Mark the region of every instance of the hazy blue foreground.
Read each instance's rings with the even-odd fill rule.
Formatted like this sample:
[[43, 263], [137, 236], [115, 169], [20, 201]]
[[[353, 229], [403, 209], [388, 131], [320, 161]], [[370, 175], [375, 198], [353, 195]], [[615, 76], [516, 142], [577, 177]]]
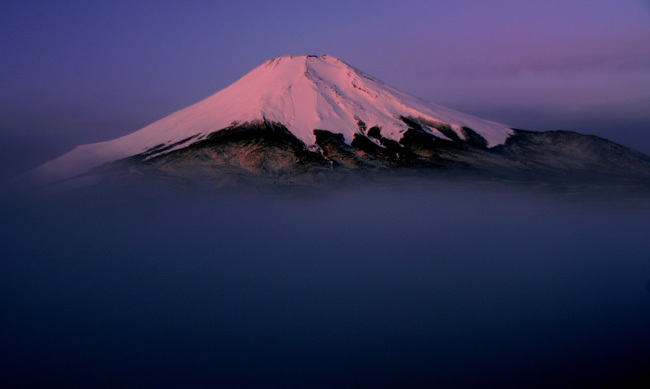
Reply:
[[620, 384], [640, 378], [650, 382], [650, 198], [583, 201], [579, 198], [445, 182], [426, 182], [326, 190], [318, 194], [146, 190], [140, 193], [87, 193], [17, 200], [6, 197], [1, 204], [0, 281], [0, 384], [100, 387], [185, 387], [221, 385], [359, 386], [429, 385], [463, 387]]

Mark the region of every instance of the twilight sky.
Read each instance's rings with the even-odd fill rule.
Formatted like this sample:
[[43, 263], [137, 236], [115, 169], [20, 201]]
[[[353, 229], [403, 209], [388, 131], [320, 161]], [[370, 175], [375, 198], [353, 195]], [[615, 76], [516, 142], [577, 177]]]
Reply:
[[397, 1], [194, 1], [190, 2], [144, 1], [88, 1], [82, 2], [1, 2], [0, 10], [0, 179], [7, 178], [55, 157], [80, 144], [111, 139], [133, 131], [219, 91], [268, 59], [287, 54], [330, 54], [405, 92], [461, 111], [529, 130], [565, 129], [603, 136], [650, 154], [650, 1], [630, 0], [511, 1], [507, 0]]

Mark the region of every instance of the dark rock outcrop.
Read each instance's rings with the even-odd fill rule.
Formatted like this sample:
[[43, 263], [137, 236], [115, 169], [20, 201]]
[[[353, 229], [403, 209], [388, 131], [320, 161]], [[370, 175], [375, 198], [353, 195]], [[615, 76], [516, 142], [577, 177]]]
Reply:
[[470, 172], [484, 176], [509, 180], [527, 180], [565, 182], [633, 182], [650, 186], [650, 157], [631, 149], [602, 138], [565, 131], [537, 132], [518, 130], [502, 145], [488, 148], [485, 139], [469, 128], [462, 127], [463, 140], [456, 134], [454, 140], [437, 137], [425, 128], [434, 126], [444, 135], [452, 130], [435, 123], [423, 123], [415, 118], [401, 118], [409, 127], [398, 142], [382, 137], [381, 128], [373, 127], [367, 129], [365, 123], [359, 122], [360, 131], [348, 145], [343, 135], [324, 130], [314, 130], [315, 146], [308, 147], [291, 133], [284, 125], [267, 121], [237, 124], [212, 133], [203, 139], [182, 147], [189, 139], [169, 147], [161, 146], [110, 165], [114, 169], [126, 166], [144, 171], [189, 178], [237, 177], [241, 178], [252, 177], [285, 182], [327, 180], [337, 174], [390, 171], [398, 173], [405, 170], [427, 172], [445, 171]]

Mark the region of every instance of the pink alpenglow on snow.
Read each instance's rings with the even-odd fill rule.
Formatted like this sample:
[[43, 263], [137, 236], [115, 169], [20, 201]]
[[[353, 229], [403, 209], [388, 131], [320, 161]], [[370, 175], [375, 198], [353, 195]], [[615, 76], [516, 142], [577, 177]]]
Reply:
[[[512, 130], [506, 125], [485, 120], [465, 114], [413, 97], [369, 76], [331, 55], [278, 56], [262, 64], [231, 85], [209, 97], [126, 136], [109, 141], [79, 146], [68, 153], [31, 171], [31, 175], [41, 181], [51, 182], [72, 177], [104, 164], [141, 153], [157, 146], [164, 145], [167, 152], [184, 147], [232, 124], [264, 120], [281, 123], [307, 146], [315, 144], [314, 130], [319, 129], [342, 134], [347, 143], [351, 142], [355, 133], [359, 132], [358, 122], [363, 121], [368, 127], [379, 126], [384, 137], [399, 141], [408, 127], [399, 117], [421, 118], [423, 122], [448, 124], [461, 140], [465, 138], [461, 130], [463, 126], [471, 128], [485, 139], [490, 147], [501, 144], [512, 134]], [[425, 130], [442, 139], [449, 138], [433, 127], [426, 127]]]

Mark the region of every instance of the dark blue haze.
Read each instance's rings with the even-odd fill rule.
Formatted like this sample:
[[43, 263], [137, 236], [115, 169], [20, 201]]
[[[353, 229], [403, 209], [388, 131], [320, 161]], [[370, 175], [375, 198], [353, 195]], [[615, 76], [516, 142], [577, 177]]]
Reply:
[[426, 182], [400, 185], [375, 185], [315, 193], [212, 193], [151, 191], [138, 195], [115, 193], [105, 196], [64, 196], [3, 202], [0, 217], [0, 296], [0, 385], [108, 387], [183, 387], [254, 386], [331, 387], [349, 386], [528, 387], [586, 386], [598, 383], [619, 386], [639, 378], [649, 382], [650, 270], [648, 199], [586, 201], [458, 183]]

